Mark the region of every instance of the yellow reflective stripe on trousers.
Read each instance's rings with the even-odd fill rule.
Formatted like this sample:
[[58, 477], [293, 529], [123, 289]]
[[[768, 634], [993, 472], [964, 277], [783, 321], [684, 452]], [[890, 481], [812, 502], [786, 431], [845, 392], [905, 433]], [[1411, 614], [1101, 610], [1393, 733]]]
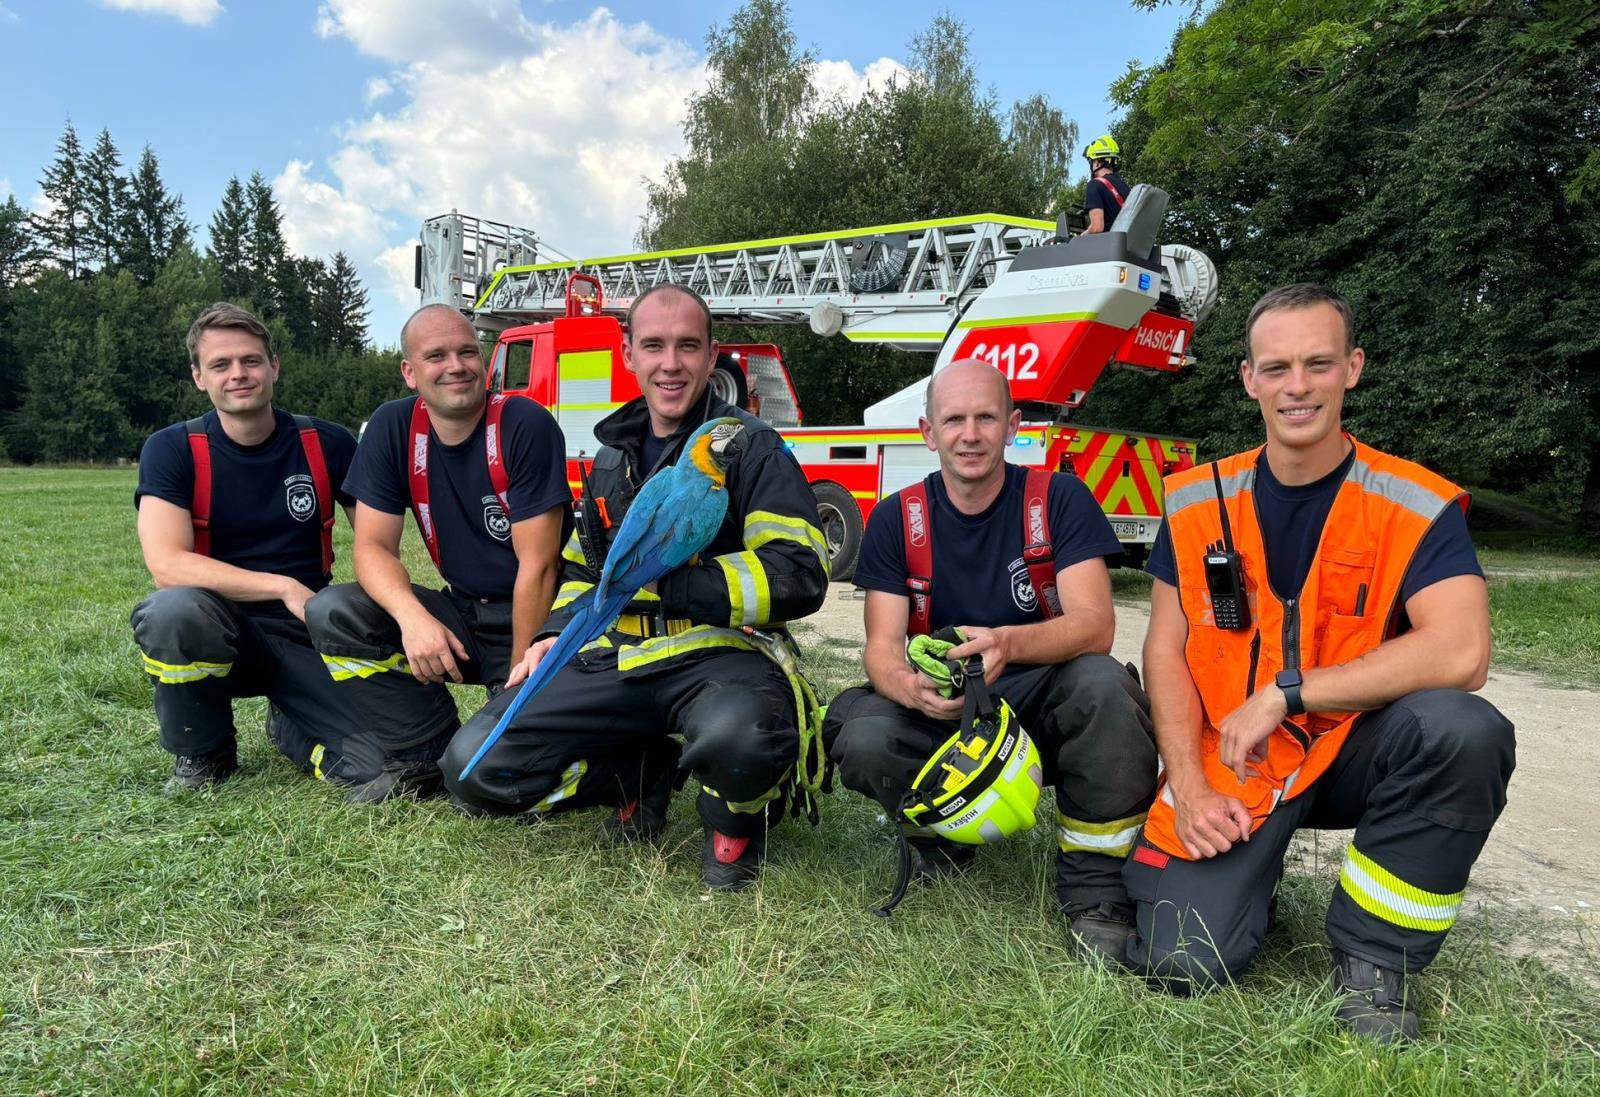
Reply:
[[584, 760], [579, 760], [569, 765], [563, 773], [561, 783], [531, 809], [532, 813], [542, 813], [551, 810], [552, 806], [573, 796], [583, 776], [587, 773], [588, 763]]
[[231, 669], [232, 663], [214, 663], [199, 661], [181, 664], [164, 663], [144, 654], [144, 670], [163, 684], [178, 684], [200, 680], [207, 677], [226, 677]]
[[563, 559], [578, 564], [582, 565], [587, 563], [583, 552], [581, 542], [575, 529], [564, 546], [561, 554]]
[[752, 550], [758, 549], [774, 540], [788, 540], [808, 547], [817, 553], [824, 570], [829, 569], [826, 542], [821, 530], [803, 519], [765, 511], [752, 511], [746, 516], [742, 534], [745, 545]]
[[1340, 886], [1363, 910], [1387, 922], [1405, 928], [1433, 932], [1444, 932], [1452, 926], [1458, 914], [1463, 893], [1444, 894], [1428, 892], [1404, 881], [1358, 850], [1353, 843], [1349, 846], [1340, 878]]
[[1062, 853], [1084, 852], [1123, 857], [1129, 853], [1138, 830], [1147, 818], [1145, 814], [1099, 823], [1076, 820], [1058, 812], [1057, 821], [1058, 847]]
[[309, 760], [313, 768], [314, 777], [318, 780], [326, 780], [325, 775], [320, 765], [325, 755], [326, 748], [324, 744], [316, 743], [310, 753]]
[[702, 784], [703, 791], [712, 797], [722, 801], [729, 811], [738, 814], [754, 814], [763, 810], [767, 804], [781, 795], [784, 785], [788, 780], [787, 771], [784, 778], [771, 789], [752, 800], [740, 802], [730, 801], [708, 785]]
[[321, 656], [333, 680], [342, 681], [359, 678], [367, 678], [383, 672], [411, 673], [403, 652], [398, 652], [383, 660], [370, 660], [344, 656], [333, 656], [325, 653]]
[[754, 550], [720, 555], [715, 558], [722, 569], [727, 582], [730, 605], [730, 626], [736, 627], [764, 623], [770, 617], [770, 592], [764, 567]]

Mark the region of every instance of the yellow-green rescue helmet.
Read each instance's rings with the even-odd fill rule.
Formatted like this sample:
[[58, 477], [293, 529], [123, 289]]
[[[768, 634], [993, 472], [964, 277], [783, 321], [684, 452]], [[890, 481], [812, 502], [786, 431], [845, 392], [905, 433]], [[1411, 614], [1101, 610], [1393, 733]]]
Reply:
[[1120, 157], [1120, 149], [1114, 138], [1107, 134], [1097, 138], [1088, 145], [1084, 152], [1085, 157], [1091, 161], [1101, 159], [1115, 159]]
[[1038, 749], [1003, 699], [991, 712], [962, 727], [943, 744], [919, 773], [902, 807], [902, 815], [909, 825], [928, 828], [947, 840], [971, 845], [1001, 841], [1033, 827], [1042, 789], [1042, 762]]

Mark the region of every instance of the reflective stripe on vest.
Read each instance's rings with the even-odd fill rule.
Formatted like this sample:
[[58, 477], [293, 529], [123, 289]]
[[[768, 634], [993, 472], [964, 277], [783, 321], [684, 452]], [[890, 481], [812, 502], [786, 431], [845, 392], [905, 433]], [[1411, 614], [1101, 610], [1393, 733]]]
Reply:
[[[1185, 656], [1202, 703], [1201, 762], [1212, 788], [1241, 801], [1258, 828], [1277, 806], [1310, 788], [1339, 754], [1357, 713], [1313, 712], [1286, 720], [1262, 743], [1266, 753], [1243, 784], [1221, 763], [1218, 725], [1256, 690], [1271, 685], [1279, 669], [1337, 666], [1372, 650], [1396, 633], [1403, 610], [1401, 595], [1407, 569], [1427, 532], [1452, 503], [1466, 504], [1461, 489], [1421, 467], [1351, 440], [1356, 453], [1325, 520], [1312, 564], [1299, 592], [1276, 592], [1269, 585], [1255, 490], [1255, 470], [1265, 451], [1258, 449], [1216, 462], [1236, 549], [1243, 559], [1245, 586], [1253, 608], [1251, 629], [1226, 630], [1215, 627], [1203, 570], [1205, 548], [1222, 537], [1213, 467], [1204, 464], [1166, 478], [1167, 519], [1177, 573], [1178, 597], [1188, 625]], [[1172, 856], [1189, 857], [1176, 833], [1175, 810], [1165, 788], [1146, 822], [1146, 839]]]
[[[210, 524], [212, 492], [212, 473], [209, 442], [202, 416], [186, 422], [186, 431], [194, 469], [194, 476], [190, 512], [193, 531], [193, 551], [200, 555], [211, 556]], [[324, 575], [331, 575], [333, 556], [334, 499], [329, 472], [316, 427], [308, 416], [294, 415], [294, 420], [312, 480], [321, 524], [321, 567]]]
[[[430, 508], [428, 476], [431, 423], [424, 400], [418, 396], [414, 405], [409, 431], [411, 457], [410, 461], [409, 484], [412, 508], [421, 534], [436, 568], [441, 567], [437, 533]], [[486, 410], [485, 441], [486, 459], [492, 489], [509, 521], [511, 514], [508, 498], [509, 480], [502, 457], [500, 441], [501, 420], [506, 397], [502, 394], [491, 394], [488, 398]]]
[[[928, 634], [931, 630], [931, 597], [933, 588], [932, 515], [925, 481], [919, 481], [901, 491], [902, 528], [910, 608], [908, 635]], [[1047, 620], [1060, 616], [1062, 612], [1057, 588], [1047, 500], [1052, 472], [1045, 468], [1029, 468], [1026, 476], [1022, 512], [1022, 555], [1041, 615]]]

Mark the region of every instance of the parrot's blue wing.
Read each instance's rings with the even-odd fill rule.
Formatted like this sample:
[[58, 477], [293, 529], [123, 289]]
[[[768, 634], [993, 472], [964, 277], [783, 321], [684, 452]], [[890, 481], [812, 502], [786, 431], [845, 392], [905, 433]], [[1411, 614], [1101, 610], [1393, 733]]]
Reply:
[[597, 605], [591, 592], [582, 606], [576, 611], [532, 674], [521, 684], [517, 693], [489, 735], [463, 768], [459, 779], [464, 780], [500, 737], [521, 710], [583, 646], [605, 633], [637, 590], [613, 595], [607, 602]]

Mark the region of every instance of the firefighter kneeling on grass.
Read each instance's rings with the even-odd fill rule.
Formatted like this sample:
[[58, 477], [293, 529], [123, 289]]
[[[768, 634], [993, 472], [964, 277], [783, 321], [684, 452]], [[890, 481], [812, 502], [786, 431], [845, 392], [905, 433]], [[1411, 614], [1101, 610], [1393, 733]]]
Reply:
[[700, 870], [708, 887], [733, 890], [753, 882], [765, 857], [768, 828], [782, 813], [813, 707], [792, 660], [791, 642], [780, 626], [818, 610], [828, 587], [826, 550], [812, 494], [800, 468], [771, 426], [713, 396], [708, 381], [718, 355], [709, 312], [702, 298], [682, 286], [661, 285], [638, 296], [630, 307], [624, 359], [643, 393], [594, 427], [603, 447], [588, 471], [579, 528], [568, 541], [554, 611], [511, 678], [517, 684], [536, 667], [571, 614], [564, 607], [593, 586], [611, 540], [641, 485], [677, 460], [687, 438], [710, 418], [734, 416], [747, 425], [745, 449], [727, 475], [728, 509], [724, 524], [697, 561], [668, 574], [625, 609], [611, 630], [581, 650], [520, 713], [464, 780], [459, 776], [514, 698], [510, 688], [470, 720], [455, 737], [441, 762], [447, 785], [464, 811], [488, 814], [540, 813], [589, 806], [615, 807], [605, 829], [613, 839], [660, 838], [679, 770], [695, 775], [704, 834]]
[[[926, 779], [946, 761], [957, 771], [967, 765], [949, 751], [964, 744], [967, 760], [1003, 772], [999, 757], [984, 761], [982, 753], [1007, 742], [1006, 727], [1018, 725], [1039, 751], [1039, 780], [1055, 784], [1058, 815], [1057, 892], [1075, 951], [1086, 959], [1122, 963], [1133, 920], [1120, 869], [1155, 791], [1157, 757], [1144, 694], [1130, 670], [1109, 657], [1115, 623], [1106, 559], [1120, 557], [1121, 547], [1093, 496], [1076, 477], [1008, 465], [1003, 457], [1020, 424], [1005, 378], [987, 363], [970, 360], [950, 364], [930, 381], [921, 432], [939, 456], [939, 471], [878, 505], [869, 519], [855, 578], [868, 591], [865, 612], [867, 685], [847, 691], [830, 705], [823, 735], [843, 784], [878, 801], [909, 828], [913, 878], [928, 879], [968, 867], [985, 827], [960, 825], [961, 816], [929, 826], [937, 811], [901, 813], [908, 791], [938, 795]], [[986, 714], [969, 710], [936, 672], [942, 661], [967, 664], [1004, 704], [988, 722], [998, 733], [972, 731]], [[1008, 819], [993, 819], [998, 837], [1033, 821], [1021, 783], [1002, 780], [993, 801]], [[960, 643], [929, 648], [928, 636], [954, 627]]]
[[142, 448], [136, 496], [139, 544], [158, 589], [132, 612], [133, 632], [154, 685], [162, 746], [176, 756], [169, 791], [198, 790], [224, 781], [239, 768], [232, 703], [235, 698], [264, 696], [269, 700], [268, 732], [277, 747], [296, 764], [355, 786], [355, 799], [371, 798], [388, 755], [324, 671], [304, 624], [307, 601], [330, 581], [335, 503], [353, 504], [343, 485], [355, 448], [355, 439], [341, 426], [283, 412], [272, 405], [279, 368], [268, 329], [244, 309], [218, 302], [201, 312], [186, 337], [193, 381], [214, 405], [204, 416], [157, 431]]
[[1273, 899], [1289, 840], [1299, 827], [1356, 828], [1326, 918], [1339, 1017], [1357, 1032], [1390, 1042], [1416, 1037], [1419, 1019], [1405, 979], [1431, 962], [1457, 915], [1469, 872], [1503, 806], [1514, 759], [1513, 727], [1489, 703], [1470, 694], [1485, 682], [1490, 648], [1486, 588], [1466, 527], [1464, 492], [1422, 467], [1366, 447], [1341, 431], [1342, 399], [1363, 373], [1348, 303], [1323, 287], [1297, 284], [1266, 294], [1248, 315], [1242, 381], [1266, 420], [1266, 446], [1176, 474], [1166, 481], [1167, 520], [1151, 553], [1152, 611], [1143, 659], [1167, 780], [1124, 872], [1138, 911], [1132, 965], [1156, 985], [1185, 995], [1242, 978], [1270, 925]]

